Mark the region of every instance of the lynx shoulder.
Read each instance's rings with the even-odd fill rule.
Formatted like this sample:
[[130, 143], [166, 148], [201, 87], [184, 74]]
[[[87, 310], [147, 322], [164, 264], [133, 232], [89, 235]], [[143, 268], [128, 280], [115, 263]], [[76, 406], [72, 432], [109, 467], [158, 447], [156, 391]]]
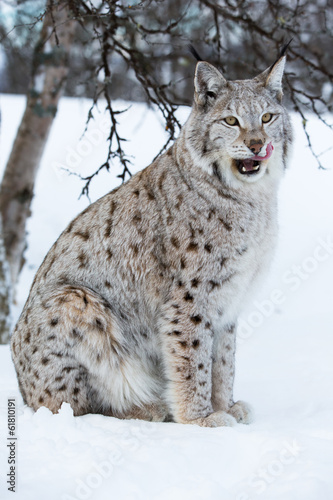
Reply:
[[218, 70], [207, 62], [199, 62], [196, 67], [194, 100], [191, 113], [175, 144], [152, 164], [129, 181], [93, 204], [72, 221], [53, 246], [37, 273], [28, 298], [12, 337], [12, 354], [24, 402], [36, 410], [43, 405], [56, 413], [64, 401], [70, 403], [75, 415], [98, 413], [119, 417], [192, 423], [210, 427], [251, 421], [250, 410], [246, 403], [233, 400], [236, 325], [238, 316], [271, 258], [277, 231], [277, 189], [286, 165], [291, 142], [291, 129], [288, 115], [282, 104], [282, 79], [285, 61], [283, 56], [270, 68], [252, 80], [227, 81]]

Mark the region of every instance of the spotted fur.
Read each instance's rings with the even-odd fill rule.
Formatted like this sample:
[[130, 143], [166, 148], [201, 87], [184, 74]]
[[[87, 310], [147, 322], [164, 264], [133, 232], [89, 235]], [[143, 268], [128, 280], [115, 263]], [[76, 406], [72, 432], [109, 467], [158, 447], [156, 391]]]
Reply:
[[[175, 144], [152, 164], [123, 185], [94, 203], [77, 217], [61, 235], [46, 257], [38, 272], [12, 338], [12, 353], [23, 398], [35, 411], [42, 405], [56, 413], [64, 401], [70, 403], [76, 416], [90, 412], [126, 418], [165, 420], [209, 426], [232, 425], [235, 421], [250, 422], [250, 411], [246, 403], [232, 401], [235, 364], [235, 339], [237, 318], [246, 300], [252, 297], [253, 288], [270, 260], [276, 237], [277, 188], [285, 167], [291, 139], [289, 118], [281, 103], [281, 85], [284, 63], [283, 56], [274, 66], [253, 80], [226, 81], [218, 70], [206, 62], [199, 62], [196, 69], [194, 102], [191, 114]], [[269, 144], [275, 147], [272, 156], [260, 162], [260, 169], [252, 175], [243, 174], [236, 165], [258, 153], [264, 158]], [[262, 117], [266, 112], [274, 117], [267, 123], [263, 123]], [[224, 118], [235, 117], [237, 124], [230, 125]]]

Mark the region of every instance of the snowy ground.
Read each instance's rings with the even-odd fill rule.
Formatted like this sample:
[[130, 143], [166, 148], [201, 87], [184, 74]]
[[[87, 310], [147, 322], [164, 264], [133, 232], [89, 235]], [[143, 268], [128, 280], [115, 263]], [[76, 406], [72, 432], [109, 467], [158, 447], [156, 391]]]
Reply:
[[[235, 396], [250, 401], [257, 412], [253, 425], [211, 429], [173, 424], [126, 421], [95, 415], [74, 418], [67, 404], [54, 416], [44, 407], [36, 413], [24, 406], [18, 390], [8, 346], [0, 346], [0, 497], [27, 500], [113, 499], [118, 500], [282, 500], [313, 500], [333, 498], [333, 401], [332, 397], [333, 297], [333, 171], [319, 171], [305, 143], [300, 124], [295, 118], [296, 142], [293, 161], [280, 190], [280, 240], [272, 270], [260, 295], [243, 315], [238, 344]], [[87, 203], [86, 199], [77, 200], [82, 185], [75, 176], [68, 177], [58, 166], [63, 165], [84, 173], [104, 162], [105, 150], [102, 144], [106, 136], [100, 116], [92, 126], [90, 138], [79, 142], [89, 102], [63, 99], [43, 160], [38, 179], [29, 230], [28, 263], [22, 275], [17, 297], [16, 317], [24, 304], [33, 276], [48, 249], [64, 227]], [[136, 170], [149, 163], [162, 144], [164, 132], [156, 117], [143, 106], [136, 105], [122, 118], [128, 136], [133, 137], [128, 149], [136, 156]], [[0, 139], [0, 162], [3, 169], [24, 105], [24, 100], [18, 97], [0, 96], [2, 119]], [[10, 398], [16, 398], [18, 419], [16, 448], [17, 470], [17, 490], [15, 494], [7, 491], [8, 455], [7, 405]], [[117, 185], [114, 175], [101, 175], [94, 184], [91, 193], [92, 201]], [[329, 148], [333, 139], [313, 119], [311, 123], [318, 151]], [[322, 157], [328, 167], [332, 166], [333, 150]]]

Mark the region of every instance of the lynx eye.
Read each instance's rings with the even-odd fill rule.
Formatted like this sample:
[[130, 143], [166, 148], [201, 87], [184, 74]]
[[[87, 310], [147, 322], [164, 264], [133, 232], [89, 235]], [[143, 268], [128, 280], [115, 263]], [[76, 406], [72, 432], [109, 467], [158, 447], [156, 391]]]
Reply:
[[234, 126], [239, 124], [237, 118], [233, 116], [229, 116], [225, 118], [224, 117], [224, 121], [229, 125]]
[[263, 123], [267, 123], [272, 119], [273, 115], [270, 113], [265, 113], [262, 117], [262, 121]]

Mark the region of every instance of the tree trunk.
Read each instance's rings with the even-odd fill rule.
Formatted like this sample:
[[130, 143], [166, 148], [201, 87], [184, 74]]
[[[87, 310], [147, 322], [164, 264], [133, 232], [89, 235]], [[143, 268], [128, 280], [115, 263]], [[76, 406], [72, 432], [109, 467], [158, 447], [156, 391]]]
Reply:
[[10, 337], [11, 321], [11, 291], [10, 272], [8, 263], [6, 257], [6, 253], [4, 243], [2, 236], [2, 232], [1, 215], [0, 218], [0, 344], [4, 344], [8, 343]]
[[26, 221], [29, 216], [36, 175], [53, 120], [55, 116], [68, 71], [68, 55], [74, 35], [75, 22], [68, 19], [67, 1], [60, 1], [56, 3], [49, 0], [39, 41], [35, 49], [33, 61], [32, 78], [25, 111], [7, 164], [0, 189], [0, 209], [2, 216], [3, 232], [7, 258], [9, 264], [12, 286], [15, 286], [24, 261], [23, 255], [26, 247]]

